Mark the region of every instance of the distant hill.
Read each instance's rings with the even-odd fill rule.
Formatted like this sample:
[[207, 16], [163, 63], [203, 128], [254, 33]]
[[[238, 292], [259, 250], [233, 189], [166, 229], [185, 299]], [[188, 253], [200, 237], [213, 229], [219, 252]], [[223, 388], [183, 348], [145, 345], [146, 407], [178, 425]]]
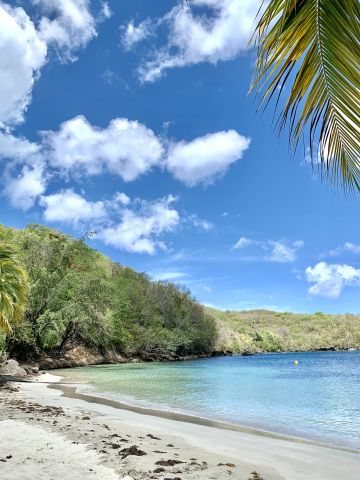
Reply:
[[326, 350], [332, 349], [337, 350], [345, 350], [351, 348], [360, 349], [360, 316], [348, 314], [340, 315], [332, 315], [319, 312], [312, 314], [300, 314], [262, 310], [238, 311], [221, 311], [211, 308], [206, 308], [207, 312], [215, 319], [218, 332], [216, 344], [219, 350], [230, 350], [241, 353], [245, 352], [252, 353], [260, 352], [291, 351]]

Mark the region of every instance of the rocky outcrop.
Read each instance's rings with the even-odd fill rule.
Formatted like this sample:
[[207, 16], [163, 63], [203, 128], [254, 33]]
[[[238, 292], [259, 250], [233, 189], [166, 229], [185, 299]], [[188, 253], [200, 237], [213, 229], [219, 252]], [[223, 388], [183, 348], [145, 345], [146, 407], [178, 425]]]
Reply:
[[28, 363], [25, 367], [29, 373], [35, 373], [34, 368], [45, 370], [64, 368], [68, 368], [91, 365], [128, 363], [145, 362], [183, 361], [209, 357], [214, 356], [228, 356], [233, 354], [230, 350], [222, 351], [215, 351], [207, 355], [194, 355], [184, 356], [176, 355], [172, 356], [155, 352], [142, 352], [135, 355], [122, 355], [116, 352], [110, 351], [103, 353], [88, 348], [83, 346], [76, 346], [66, 352], [63, 356], [57, 355], [45, 356], [37, 360], [36, 363]]
[[44, 357], [37, 363], [41, 369], [46, 369], [67, 368], [81, 366], [101, 364], [109, 364], [124, 363], [129, 361], [128, 359], [118, 353], [109, 351], [104, 354], [94, 351], [82, 346], [78, 346], [66, 352], [63, 357]]
[[5, 375], [15, 377], [26, 377], [27, 373], [25, 369], [20, 366], [19, 365], [17, 361], [12, 359], [9, 359], [0, 369], [0, 375]]

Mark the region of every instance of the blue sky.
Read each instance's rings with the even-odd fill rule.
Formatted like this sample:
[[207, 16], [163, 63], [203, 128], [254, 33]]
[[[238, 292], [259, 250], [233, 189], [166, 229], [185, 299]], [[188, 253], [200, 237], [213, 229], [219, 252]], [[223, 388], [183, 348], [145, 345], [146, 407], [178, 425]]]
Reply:
[[359, 212], [358, 198], [347, 198], [321, 181], [308, 163], [302, 148], [293, 157], [289, 152], [286, 135], [277, 138], [272, 126], [272, 110], [258, 115], [256, 99], [247, 95], [255, 58], [247, 43], [259, 2], [255, 0], [193, 0], [188, 3], [164, 0], [101, 1], [73, 0], [25, 0], [0, 3], [0, 160], [2, 175], [0, 203], [0, 223], [20, 228], [29, 223], [42, 223], [77, 236], [89, 231], [98, 232], [91, 244], [114, 260], [150, 274], [155, 278], [186, 284], [200, 302], [222, 308], [237, 309], [267, 308], [305, 312], [359, 312], [360, 263]]

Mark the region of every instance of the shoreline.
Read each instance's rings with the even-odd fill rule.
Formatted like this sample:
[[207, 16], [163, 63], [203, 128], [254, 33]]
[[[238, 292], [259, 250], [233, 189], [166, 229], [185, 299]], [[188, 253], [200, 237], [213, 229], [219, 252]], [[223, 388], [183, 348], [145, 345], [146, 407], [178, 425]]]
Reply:
[[47, 385], [48, 388], [61, 391], [63, 395], [68, 398], [77, 399], [92, 404], [96, 404], [149, 416], [161, 418], [173, 421], [182, 422], [210, 427], [262, 436], [299, 443], [320, 446], [328, 448], [356, 454], [360, 454], [360, 449], [353, 448], [349, 446], [339, 445], [304, 437], [264, 429], [256, 427], [219, 420], [173, 411], [146, 407], [132, 404], [102, 396], [100, 392], [93, 394], [78, 392], [77, 389], [80, 384], [71, 384], [58, 380]]
[[73, 357], [71, 351], [69, 356], [66, 355], [62, 357], [50, 356], [41, 357], [37, 360], [19, 361], [20, 364], [26, 367], [32, 367], [36, 366], [45, 371], [50, 370], [84, 367], [87, 366], [116, 365], [132, 363], [165, 363], [182, 362], [211, 359], [212, 358], [257, 356], [262, 355], [291, 354], [343, 352], [358, 352], [360, 349], [342, 349], [333, 347], [310, 350], [269, 351], [249, 352], [221, 351], [215, 351], [208, 354], [204, 354], [184, 356], [165, 357], [161, 356], [157, 357], [126, 356], [120, 353], [110, 352], [103, 354], [96, 352], [83, 350], [79, 356], [77, 351]]
[[59, 378], [49, 373], [38, 377], [37, 381], [9, 385], [15, 392], [0, 389], [0, 422], [1, 468], [7, 480], [20, 480], [31, 472], [33, 478], [60, 480], [66, 475], [73, 480], [94, 479], [121, 480], [164, 479], [179, 480], [224, 480], [232, 476], [238, 480], [330, 480], [342, 478], [357, 480], [360, 467], [360, 454], [354, 452], [305, 440], [295, 441], [289, 437], [258, 433], [247, 429], [232, 430], [218, 424], [205, 425], [161, 417], [156, 415], [102, 404], [96, 396], [94, 402], [89, 402], [84, 399], [64, 396], [59, 389], [61, 383], [52, 383]]

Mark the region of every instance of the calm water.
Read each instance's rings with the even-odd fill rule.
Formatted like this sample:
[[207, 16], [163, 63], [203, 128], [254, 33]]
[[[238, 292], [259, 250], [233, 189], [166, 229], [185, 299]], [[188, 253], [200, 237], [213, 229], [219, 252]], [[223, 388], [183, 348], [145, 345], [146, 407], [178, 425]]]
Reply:
[[[224, 420], [243, 425], [325, 441], [335, 444], [360, 448], [360, 352], [321, 352], [315, 353], [268, 354], [250, 357], [231, 357], [172, 363], [129, 364], [80, 368], [58, 371], [72, 381], [89, 384], [78, 387], [80, 391], [95, 391], [105, 396], [135, 405], [140, 405], [187, 413], [208, 418]], [[295, 358], [299, 361], [299, 366], [294, 365]]]

